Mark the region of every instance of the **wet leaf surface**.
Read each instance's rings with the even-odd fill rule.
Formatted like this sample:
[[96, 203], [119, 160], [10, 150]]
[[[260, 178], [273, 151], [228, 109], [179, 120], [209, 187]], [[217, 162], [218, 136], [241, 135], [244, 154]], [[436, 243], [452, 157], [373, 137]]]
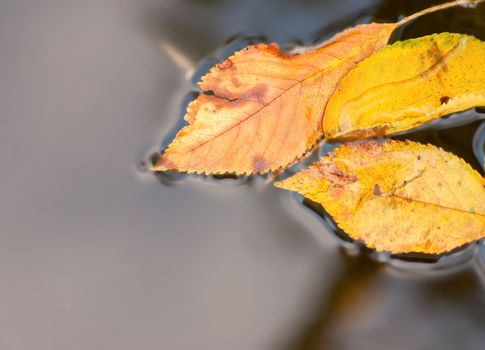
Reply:
[[443, 33], [396, 43], [381, 50], [362, 62], [345, 77], [328, 103], [323, 124], [326, 136], [330, 139], [352, 139], [385, 135], [410, 129], [445, 115], [485, 104], [485, 44], [474, 37], [459, 34]]
[[444, 8], [456, 6], [459, 2], [452, 2], [425, 10], [395, 23], [373, 23], [361, 25], [346, 30], [317, 47], [304, 48], [285, 53], [275, 44], [260, 44], [247, 47], [215, 66], [200, 80], [199, 87], [202, 93], [188, 106], [185, 119], [189, 124], [181, 129], [153, 168], [157, 171], [174, 170], [183, 172], [213, 174], [234, 173], [238, 175], [256, 173], [260, 174], [286, 167], [306, 154], [323, 135], [321, 123], [327, 102], [342, 79], [356, 64], [386, 45], [393, 31], [403, 24], [424, 14]]
[[308, 168], [285, 180], [276, 183], [276, 187], [295, 191], [322, 205], [335, 220], [340, 227], [355, 240], [362, 240], [369, 247], [394, 253], [418, 252], [430, 254], [437, 254], [446, 252], [483, 237], [485, 233], [485, 181], [477, 172], [461, 159], [434, 146], [410, 142], [391, 141], [381, 142], [368, 141], [360, 143], [343, 145], [336, 149]]

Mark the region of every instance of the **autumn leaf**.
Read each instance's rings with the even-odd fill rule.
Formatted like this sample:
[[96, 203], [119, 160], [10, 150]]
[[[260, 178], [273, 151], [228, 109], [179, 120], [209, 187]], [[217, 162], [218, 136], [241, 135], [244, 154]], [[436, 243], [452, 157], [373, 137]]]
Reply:
[[350, 139], [377, 136], [404, 131], [445, 115], [477, 106], [485, 105], [485, 43], [473, 37], [459, 34], [443, 33], [395, 43], [382, 49], [362, 62], [345, 77], [329, 101], [323, 123], [326, 137], [333, 140]]
[[306, 169], [287, 179], [276, 183], [277, 187], [295, 191], [316, 202], [320, 203], [342, 229], [354, 239], [363, 241], [370, 247], [394, 253], [416, 252], [437, 254], [449, 251], [485, 236], [485, 181], [480, 175], [461, 159], [434, 146], [411, 142], [389, 141], [383, 143], [368, 141], [363, 143], [342, 145]]
[[231, 173], [240, 174], [264, 173], [286, 167], [309, 151], [322, 136], [322, 116], [329, 98], [333, 94], [341, 79], [359, 62], [387, 44], [389, 37], [397, 27], [421, 15], [461, 4], [462, 0], [433, 7], [394, 23], [374, 23], [357, 26], [344, 31], [317, 47], [295, 50], [288, 53], [281, 52], [277, 44], [257, 44], [237, 52], [223, 62], [213, 67], [199, 82], [200, 94], [188, 107], [185, 117], [188, 125], [181, 129], [154, 167], [154, 171], [173, 170], [187, 172], [214, 174]]

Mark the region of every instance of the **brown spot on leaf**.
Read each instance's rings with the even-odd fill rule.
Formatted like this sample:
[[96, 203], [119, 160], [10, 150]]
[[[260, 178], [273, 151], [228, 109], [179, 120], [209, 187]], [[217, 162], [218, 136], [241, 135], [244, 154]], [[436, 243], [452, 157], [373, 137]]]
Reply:
[[378, 184], [375, 184], [373, 188], [373, 194], [377, 196], [381, 196], [382, 194], [380, 187]]
[[263, 84], [258, 84], [242, 92], [233, 92], [223, 88], [218, 88], [212, 91], [204, 91], [204, 95], [200, 96], [198, 100], [201, 105], [210, 104], [217, 110], [225, 108], [234, 108], [242, 104], [248, 103], [248, 101], [252, 103], [256, 102], [263, 106], [268, 103], [267, 99], [268, 89], [267, 85]]
[[[365, 129], [354, 130], [352, 131], [346, 132], [340, 135], [337, 135], [336, 139], [340, 141], [349, 141], [362, 139], [376, 137], [381, 137], [386, 135], [387, 126], [383, 125]], [[333, 141], [333, 138], [329, 137], [329, 141]]]
[[226, 59], [226, 60], [219, 64], [218, 63], [218, 68], [223, 71], [224, 70], [231, 68], [233, 65], [233, 63], [231, 59]]
[[450, 101], [450, 97], [448, 96], [442, 96], [440, 99], [440, 103], [441, 105], [446, 104]]
[[267, 171], [268, 169], [268, 164], [266, 160], [262, 156], [258, 155], [257, 155], [253, 157], [253, 171], [256, 173], [263, 173]]
[[330, 192], [329, 192], [334, 199], [335, 199], [345, 193], [345, 191], [343, 187], [341, 186], [333, 186], [330, 188]]
[[232, 84], [236, 87], [240, 87], [241, 84], [240, 83], [239, 79], [235, 77], [232, 77], [231, 80]]
[[357, 181], [357, 177], [353, 175], [349, 174], [349, 175], [345, 174], [342, 170], [335, 165], [335, 163], [327, 163], [325, 164], [319, 164], [318, 169], [324, 178], [329, 181], [333, 184], [341, 186], [349, 184]]

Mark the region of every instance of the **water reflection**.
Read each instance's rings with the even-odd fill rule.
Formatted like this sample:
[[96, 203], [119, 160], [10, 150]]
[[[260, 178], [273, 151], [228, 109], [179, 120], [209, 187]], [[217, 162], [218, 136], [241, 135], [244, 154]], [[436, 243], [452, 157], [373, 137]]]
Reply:
[[[482, 312], [485, 306], [483, 275], [474, 266], [480, 263], [472, 251], [465, 252], [460, 264], [455, 261], [439, 269], [434, 265], [414, 266], [407, 264], [398, 267], [378, 261], [372, 252], [364, 248], [356, 255], [348, 255], [344, 249], [341, 256], [341, 264], [336, 278], [332, 281], [331, 288], [322, 291], [321, 300], [312, 300], [307, 319], [289, 341], [285, 349], [309, 350], [314, 349], [410, 349], [439, 348], [454, 349], [455, 344], [467, 344], [465, 348], [478, 349], [484, 335], [480, 330], [485, 324], [485, 316]], [[465, 322], [465, 328], [459, 326], [459, 322]], [[455, 327], [462, 328], [459, 333]]]
[[[452, 349], [460, 346], [472, 349], [480, 349], [485, 337], [481, 330], [485, 323], [483, 312], [485, 304], [481, 251], [477, 244], [472, 244], [443, 256], [412, 254], [392, 256], [365, 248], [361, 243], [355, 242], [337, 227], [321, 206], [310, 201], [297, 199], [302, 210], [312, 210], [321, 217], [320, 234], [325, 235], [332, 232], [340, 247], [341, 253], [335, 262], [337, 273], [331, 279], [322, 267], [322, 274], [315, 277], [326, 281], [317, 296], [303, 302], [309, 311], [303, 314], [287, 334], [278, 336], [283, 344], [276, 349], [416, 349], [435, 348]], [[424, 7], [422, 1], [381, 1], [375, 6], [364, 6], [341, 20], [324, 25], [310, 34], [286, 37], [282, 41], [280, 33], [270, 32], [269, 36], [247, 36], [238, 33], [214, 54], [200, 61], [191, 80], [193, 89], [200, 78], [210, 67], [246, 45], [259, 42], [277, 41], [285, 48], [318, 42], [351, 25], [373, 20], [383, 22], [395, 21]], [[426, 125], [396, 138], [434, 144], [463, 158], [476, 169], [481, 169], [482, 164], [478, 160], [483, 159], [483, 142], [477, 141], [472, 145], [471, 138], [481, 139], [482, 131], [475, 133], [484, 117], [480, 110], [470, 110]], [[405, 39], [443, 31], [453, 31], [470, 34], [482, 38], [485, 34], [484, 17], [485, 5], [474, 11], [455, 9], [427, 16], [397, 31], [392, 40]], [[211, 177], [189, 176], [210, 183], [238, 185], [245, 184], [251, 185], [264, 183], [264, 178], [256, 176], [238, 178], [231, 176]], [[288, 176], [312, 162], [336, 145], [323, 144], [311, 157], [287, 170], [283, 176]], [[177, 125], [162, 144], [166, 145], [185, 122], [181, 118], [188, 102], [194, 98], [196, 93], [190, 93], [183, 102]], [[172, 185], [188, 179], [168, 172], [157, 174], [157, 178], [163, 185]], [[181, 24], [167, 23], [175, 31]], [[211, 46], [214, 38], [207, 34]], [[301, 215], [293, 210], [289, 215]], [[433, 1], [426, 4], [431, 5], [441, 1]]]
[[[318, 214], [322, 219], [323, 231], [333, 232], [342, 249], [336, 277], [325, 284], [320, 297], [308, 301], [308, 311], [282, 348], [289, 349], [367, 349], [386, 348], [401, 349], [450, 348], [465, 344], [470, 348], [479, 348], [484, 340], [480, 330], [485, 324], [485, 317], [483, 311], [485, 306], [483, 268], [477, 243], [460, 248], [443, 256], [418, 254], [390, 255], [373, 251], [354, 241], [344, 232], [337, 227], [321, 206], [308, 200], [303, 200], [302, 205]], [[469, 110], [428, 124], [395, 138], [434, 144], [460, 156], [477, 169], [481, 169], [483, 156], [484, 124], [479, 128], [484, 115], [478, 110]], [[455, 31], [483, 37], [485, 30], [483, 19], [485, 7], [481, 7], [478, 11], [455, 9], [421, 19], [395, 33], [393, 40], [404, 39], [442, 31]], [[394, 21], [423, 7], [421, 2], [397, 1], [381, 1], [376, 8], [366, 8], [342, 21], [329, 24], [317, 31], [312, 40], [298, 39], [287, 40], [283, 46], [287, 48], [311, 42], [318, 42], [351, 25], [373, 19], [379, 21]], [[201, 62], [192, 80], [194, 84], [216, 62], [222, 60], [235, 51], [251, 43], [268, 41], [265, 37], [250, 37], [238, 36], [212, 56]], [[285, 172], [284, 178], [316, 160], [318, 155], [323, 155], [336, 146], [324, 143], [313, 156]], [[467, 323], [468, 328], [458, 333], [453, 331], [459, 322]], [[253, 184], [254, 177], [247, 177], [240, 181]], [[434, 335], [441, 338], [429, 340]], [[237, 179], [231, 178], [234, 183], [239, 183]], [[212, 176], [213, 181], [222, 180]], [[475, 143], [470, 142], [475, 134]]]
[[[478, 127], [485, 115], [479, 108], [467, 111], [453, 114], [408, 131], [394, 135], [394, 139], [411, 140], [423, 143], [431, 143], [459, 156], [478, 170], [482, 169], [483, 165], [479, 158], [483, 152], [483, 141], [480, 145], [481, 131]], [[323, 37], [330, 36], [343, 29], [360, 22], [379, 21], [396, 21], [404, 16], [422, 9], [421, 4], [410, 2], [397, 7], [395, 3], [383, 1], [376, 7], [370, 7], [364, 8], [342, 21], [333, 22], [320, 29], [313, 38], [313, 42], [321, 41]], [[455, 9], [444, 11], [445, 15], [433, 14], [428, 16], [433, 19], [425, 22], [419, 20], [395, 33], [394, 40], [405, 39], [410, 36], [426, 35], [418, 31], [424, 29], [432, 33], [439, 31], [438, 27], [444, 23], [442, 18], [447, 18], [446, 25], [450, 21], [449, 16], [453, 12], [451, 23], [473, 20], [474, 25], [466, 28], [460, 25], [461, 31], [473, 35], [482, 31], [482, 21], [476, 18], [476, 13], [483, 11], [484, 7], [480, 7], [473, 12], [466, 9]], [[227, 40], [225, 45], [221, 46], [214, 54], [200, 61], [191, 79], [192, 87], [197, 90], [197, 83], [204, 74], [215, 64], [222, 61], [236, 51], [251, 44], [269, 41], [265, 36], [246, 36], [237, 34]], [[323, 142], [313, 154], [299, 163], [292, 166], [282, 174], [263, 176], [248, 176], [238, 177], [230, 174], [213, 176], [191, 175], [195, 177], [214, 182], [224, 182], [237, 185], [244, 184], [254, 185], [256, 178], [265, 178], [268, 184], [277, 176], [281, 179], [291, 175], [310, 164], [337, 145]], [[324, 219], [331, 231], [344, 242], [353, 242], [350, 238], [333, 223], [331, 218], [318, 204], [305, 200], [303, 204], [320, 214]], [[186, 124], [183, 118], [188, 103], [198, 96], [198, 92], [192, 91], [187, 95], [182, 104], [178, 122], [162, 143], [162, 149], [175, 137], [176, 132]], [[185, 176], [170, 172], [160, 172], [155, 175], [161, 184], [171, 186], [183, 180]], [[397, 256], [393, 254], [392, 259], [397, 259], [413, 261], [437, 262], [440, 256], [427, 256], [420, 254], [407, 254]], [[295, 39], [291, 42], [287, 41], [283, 46], [289, 50], [296, 45], [305, 45], [305, 40]], [[153, 165], [156, 161], [156, 154], [151, 160]], [[475, 143], [469, 142], [475, 136]], [[467, 247], [462, 247], [455, 251], [460, 251]], [[382, 253], [379, 258], [384, 259]]]
[[289, 350], [330, 349], [328, 344], [331, 331], [327, 325], [333, 324], [341, 313], [349, 312], [350, 309], [359, 307], [353, 304], [361, 292], [380, 272], [384, 266], [382, 263], [377, 262], [368, 255], [364, 248], [357, 256], [346, 255], [343, 250], [342, 259], [342, 264], [334, 281], [332, 281], [330, 289], [325, 290], [320, 301], [313, 301], [313, 309], [309, 318], [302, 326], [300, 331], [294, 337], [285, 348]]
[[[456, 8], [441, 11], [419, 18], [403, 28], [402, 32], [399, 39], [405, 39], [414, 38], [430, 34], [444, 32], [454, 32], [472, 35], [482, 40], [485, 40], [485, 6], [479, 5], [476, 9]], [[445, 2], [437, 0], [423, 2], [417, 1], [401, 1], [385, 0], [378, 3], [375, 10], [374, 19], [378, 21], [394, 21], [404, 15], [408, 15], [416, 12], [420, 10], [425, 6], [429, 6]]]
[[[422, 1], [229, 0], [225, 1], [131, 0], [68, 1], [4, 0], [0, 2], [0, 85], [2, 176], [0, 183], [0, 275], [4, 282], [0, 291], [0, 348], [48, 350], [216, 349], [245, 350], [297, 348], [358, 349], [457, 349], [482, 349], [485, 342], [483, 318], [483, 250], [464, 267], [423, 277], [421, 272], [404, 270], [379, 256], [331, 234], [311, 210], [291, 200], [291, 195], [264, 186], [265, 178], [247, 178], [251, 186], [239, 185], [235, 179], [212, 180], [192, 176], [158, 179], [143, 172], [147, 165], [136, 167], [147, 152], [176, 130], [193, 86], [159, 48], [161, 39], [170, 41], [193, 62], [198, 62], [223, 44], [224, 40], [241, 32], [242, 38], [262, 35], [283, 45], [310, 43], [352, 23], [368, 21], [376, 9], [378, 20], [394, 20], [413, 7], [425, 7]], [[477, 21], [483, 12], [474, 14], [464, 12], [459, 25], [479, 33]], [[405, 34], [410, 36], [415, 24], [431, 30], [437, 15], [407, 26]], [[442, 25], [457, 28], [450, 11]]]
[[[425, 143], [431, 143], [449, 152], [451, 152], [462, 158], [478, 171], [482, 172], [482, 166], [477, 159], [475, 155], [479, 151], [473, 143], [473, 138], [481, 122], [480, 120], [458, 127], [445, 129], [443, 128], [449, 120], [445, 119], [437, 122], [436, 127], [429, 127], [425, 126], [413, 133], [398, 136], [395, 138], [403, 140], [405, 139]], [[464, 112], [465, 115], [475, 116], [479, 119], [483, 119], [484, 114], [473, 111]], [[461, 114], [456, 117], [460, 118]]]
[[483, 122], [477, 129], [475, 134], [473, 138], [473, 147], [474, 153], [478, 162], [480, 163], [483, 170], [485, 171], [485, 153], [484, 155], [485, 147], [485, 122]]

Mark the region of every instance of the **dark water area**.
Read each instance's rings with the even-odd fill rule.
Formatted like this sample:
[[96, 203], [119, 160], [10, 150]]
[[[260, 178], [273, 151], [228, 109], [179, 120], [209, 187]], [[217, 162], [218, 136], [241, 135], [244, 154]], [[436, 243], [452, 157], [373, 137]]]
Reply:
[[[296, 195], [267, 186], [263, 177], [220, 178], [166, 174], [156, 176], [144, 171], [140, 163], [169, 142], [181, 124], [185, 106], [193, 98], [194, 82], [209, 66], [250, 42], [271, 41], [287, 47], [318, 42], [351, 25], [373, 21], [393, 21], [440, 1], [355, 0], [331, 1], [307, 0], [87, 0], [1, 0], [0, 7], [0, 89], [2, 175], [0, 185], [0, 312], [0, 349], [34, 349], [39, 350], [96, 349], [256, 349], [482, 349], [485, 342], [485, 245], [479, 241], [443, 257], [391, 256], [370, 250], [349, 240], [316, 205]], [[432, 143], [461, 156], [483, 174], [484, 109], [464, 111], [467, 123], [460, 126], [461, 117], [454, 116], [399, 137]], [[445, 31], [471, 34], [485, 41], [485, 4], [473, 10], [458, 8], [422, 17], [394, 34], [393, 41]], [[198, 67], [193, 74], [187, 74], [160, 47], [161, 42], [168, 43]]]

